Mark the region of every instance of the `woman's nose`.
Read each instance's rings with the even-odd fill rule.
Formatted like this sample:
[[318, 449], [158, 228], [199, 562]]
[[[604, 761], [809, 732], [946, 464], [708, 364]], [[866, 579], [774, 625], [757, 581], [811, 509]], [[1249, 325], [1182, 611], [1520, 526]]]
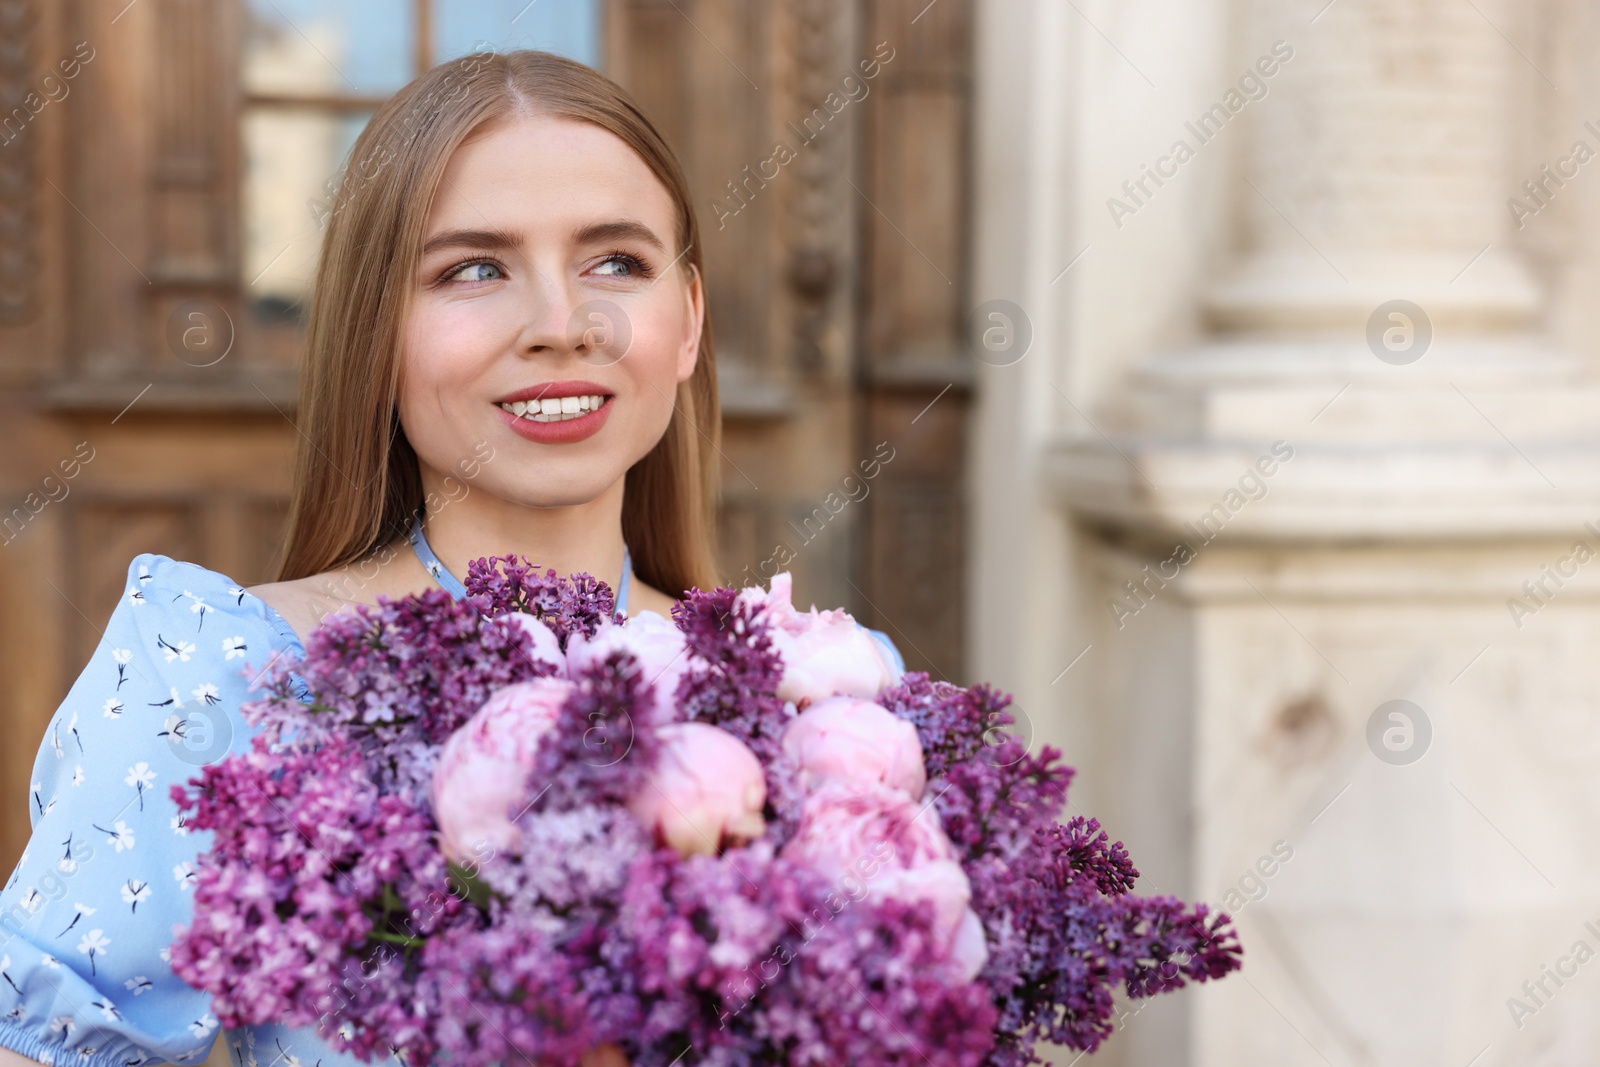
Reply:
[[534, 273], [523, 306], [524, 321], [518, 347], [522, 351], [576, 351], [586, 343], [583, 330], [574, 326], [581, 299], [573, 283], [559, 275], [547, 271]]
[[591, 365], [602, 366], [614, 364], [626, 355], [631, 345], [632, 334], [631, 321], [622, 307], [613, 301], [602, 298], [592, 298], [582, 302], [573, 310], [572, 325], [577, 334], [575, 346], [579, 354]]

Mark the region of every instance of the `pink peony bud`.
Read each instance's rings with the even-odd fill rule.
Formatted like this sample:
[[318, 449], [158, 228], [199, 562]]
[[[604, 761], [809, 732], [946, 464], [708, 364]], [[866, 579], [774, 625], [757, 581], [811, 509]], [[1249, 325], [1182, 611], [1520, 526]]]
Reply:
[[773, 627], [773, 642], [784, 663], [784, 673], [776, 695], [799, 706], [837, 695], [873, 698], [886, 685], [899, 681], [900, 673], [881, 643], [850, 615], [840, 609], [797, 611], [792, 604], [790, 573], [782, 571], [771, 579], [769, 591], [753, 586], [740, 590], [738, 600], [762, 606]]
[[566, 669], [566, 659], [562, 652], [559, 640], [551, 629], [532, 613], [514, 612], [503, 617], [518, 625], [529, 633], [532, 639], [532, 660], [549, 663], [564, 674]]
[[528, 802], [527, 783], [541, 737], [556, 723], [561, 707], [575, 684], [563, 678], [544, 677], [499, 688], [443, 745], [434, 771], [432, 796], [442, 850], [448, 859], [458, 862], [481, 857], [485, 847], [497, 850], [514, 846], [519, 835], [513, 820]]
[[969, 981], [988, 957], [980, 923], [975, 931], [969, 922], [971, 885], [940, 823], [933, 804], [919, 805], [899, 790], [872, 783], [832, 779], [821, 784], [803, 800], [799, 826], [780, 854], [839, 881], [841, 891], [857, 899], [929, 900], [935, 905], [935, 934], [943, 939], [958, 971]]
[[727, 731], [706, 723], [691, 721], [672, 723], [656, 728], [662, 745], [658, 764], [645, 788], [629, 803], [630, 811], [664, 843], [684, 856], [719, 853], [726, 839], [731, 843], [754, 839], [766, 828], [761, 813], [767, 796], [762, 764], [744, 743]]
[[782, 738], [782, 750], [796, 760], [800, 768], [800, 785], [807, 790], [824, 779], [834, 778], [882, 784], [904, 792], [909, 800], [920, 799], [926, 784], [926, 772], [916, 726], [873, 702], [852, 697], [830, 697], [811, 704], [788, 724]]
[[690, 664], [683, 634], [674, 623], [658, 612], [645, 610], [629, 618], [625, 624], [603, 623], [592, 637], [587, 638], [579, 631], [569, 637], [565, 668], [569, 676], [576, 676], [578, 669], [603, 658], [615, 649], [626, 648], [638, 658], [644, 681], [652, 686], [658, 722], [668, 722], [674, 718], [675, 694], [679, 680]]

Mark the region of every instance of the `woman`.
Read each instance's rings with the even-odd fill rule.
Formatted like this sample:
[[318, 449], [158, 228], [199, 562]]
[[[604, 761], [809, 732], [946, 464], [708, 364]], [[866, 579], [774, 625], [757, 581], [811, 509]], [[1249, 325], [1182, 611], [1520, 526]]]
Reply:
[[[620, 88], [590, 68], [543, 52], [467, 56], [435, 68], [389, 99], [356, 142], [330, 217], [311, 306], [299, 425], [302, 430], [282, 580], [246, 590], [222, 574], [154, 553], [137, 556], [99, 647], [53, 719], [36, 760], [30, 800], [34, 834], [0, 901], [0, 1067], [40, 1062], [105, 1067], [201, 1062], [218, 1035], [208, 996], [177, 979], [166, 961], [172, 926], [190, 921], [193, 865], [210, 832], [188, 833], [167, 789], [246, 744], [252, 731], [237, 711], [269, 657], [302, 654], [306, 637], [327, 612], [443, 586], [459, 597], [468, 560], [516, 552], [562, 573], [587, 572], [617, 589], [619, 610], [668, 613], [676, 596], [717, 585], [711, 536], [720, 420], [694, 213], [681, 170], [661, 137]], [[355, 1064], [307, 1030], [265, 1024], [222, 1035], [239, 1067]], [[593, 1063], [621, 1061], [619, 1049], [594, 1050]]]

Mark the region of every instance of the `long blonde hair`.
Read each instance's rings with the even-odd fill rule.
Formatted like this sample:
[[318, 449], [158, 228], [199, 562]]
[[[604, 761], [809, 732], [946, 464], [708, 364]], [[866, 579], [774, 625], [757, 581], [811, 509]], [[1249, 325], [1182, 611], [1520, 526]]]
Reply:
[[[671, 149], [623, 88], [588, 66], [550, 53], [529, 51], [474, 53], [432, 68], [383, 103], [357, 140], [335, 193], [313, 288], [299, 406], [299, 438], [285, 552], [276, 580], [291, 580], [347, 565], [403, 534], [424, 499], [417, 458], [401, 429], [396, 409], [401, 329], [434, 191], [454, 150], [480, 125], [499, 116], [528, 109], [594, 124], [618, 136], [643, 159], [671, 196], [677, 208], [677, 241], [687, 264], [703, 278], [696, 220], [686, 179]], [[709, 320], [702, 330], [695, 371], [677, 390], [675, 411], [659, 443], [625, 474], [622, 530], [638, 579], [673, 596], [718, 584], [714, 538], [721, 421]]]

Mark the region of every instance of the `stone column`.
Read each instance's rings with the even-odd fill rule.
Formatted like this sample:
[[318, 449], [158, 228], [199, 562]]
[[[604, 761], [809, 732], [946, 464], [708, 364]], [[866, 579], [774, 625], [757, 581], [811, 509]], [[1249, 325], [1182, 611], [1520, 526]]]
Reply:
[[1235, 252], [1196, 299], [1212, 332], [1191, 347], [1152, 354], [1094, 416], [1095, 429], [1050, 448], [1046, 476], [1087, 541], [1080, 605], [1093, 645], [1095, 747], [1082, 757], [1110, 787], [1106, 820], [1173, 881], [1158, 888], [1223, 904], [1237, 913], [1246, 946], [1244, 974], [1186, 996], [1184, 1025], [1120, 1036], [1122, 1063], [1229, 1065], [1580, 1063], [1600, 1046], [1600, 962], [1556, 983], [1540, 977], [1583, 942], [1600, 954], [1600, 855], [1592, 845], [1600, 801], [1600, 655], [1600, 392], [1586, 362], [1542, 335], [1545, 294], [1511, 248], [1507, 197], [1525, 195], [1508, 157], [1530, 62], [1502, 33], [1527, 12], [1489, 0], [1339, 0], [1313, 22], [1276, 23], [1281, 3], [1252, 6], [1243, 37], [1289, 40], [1296, 54], [1250, 111], [1229, 191]]
[[1538, 290], [1524, 265], [1507, 250], [1506, 168], [1515, 75], [1525, 62], [1489, 22], [1510, 23], [1505, 0], [1455, 4], [1426, 0], [1340, 0], [1313, 24], [1281, 16], [1282, 3], [1254, 0], [1253, 37], [1276, 32], [1294, 52], [1269, 84], [1272, 103], [1254, 110], [1238, 200], [1247, 255], [1231, 278], [1208, 294], [1207, 307], [1219, 327], [1244, 329], [1362, 325], [1375, 306], [1401, 295], [1425, 308], [1436, 327], [1518, 327], [1537, 310]]

